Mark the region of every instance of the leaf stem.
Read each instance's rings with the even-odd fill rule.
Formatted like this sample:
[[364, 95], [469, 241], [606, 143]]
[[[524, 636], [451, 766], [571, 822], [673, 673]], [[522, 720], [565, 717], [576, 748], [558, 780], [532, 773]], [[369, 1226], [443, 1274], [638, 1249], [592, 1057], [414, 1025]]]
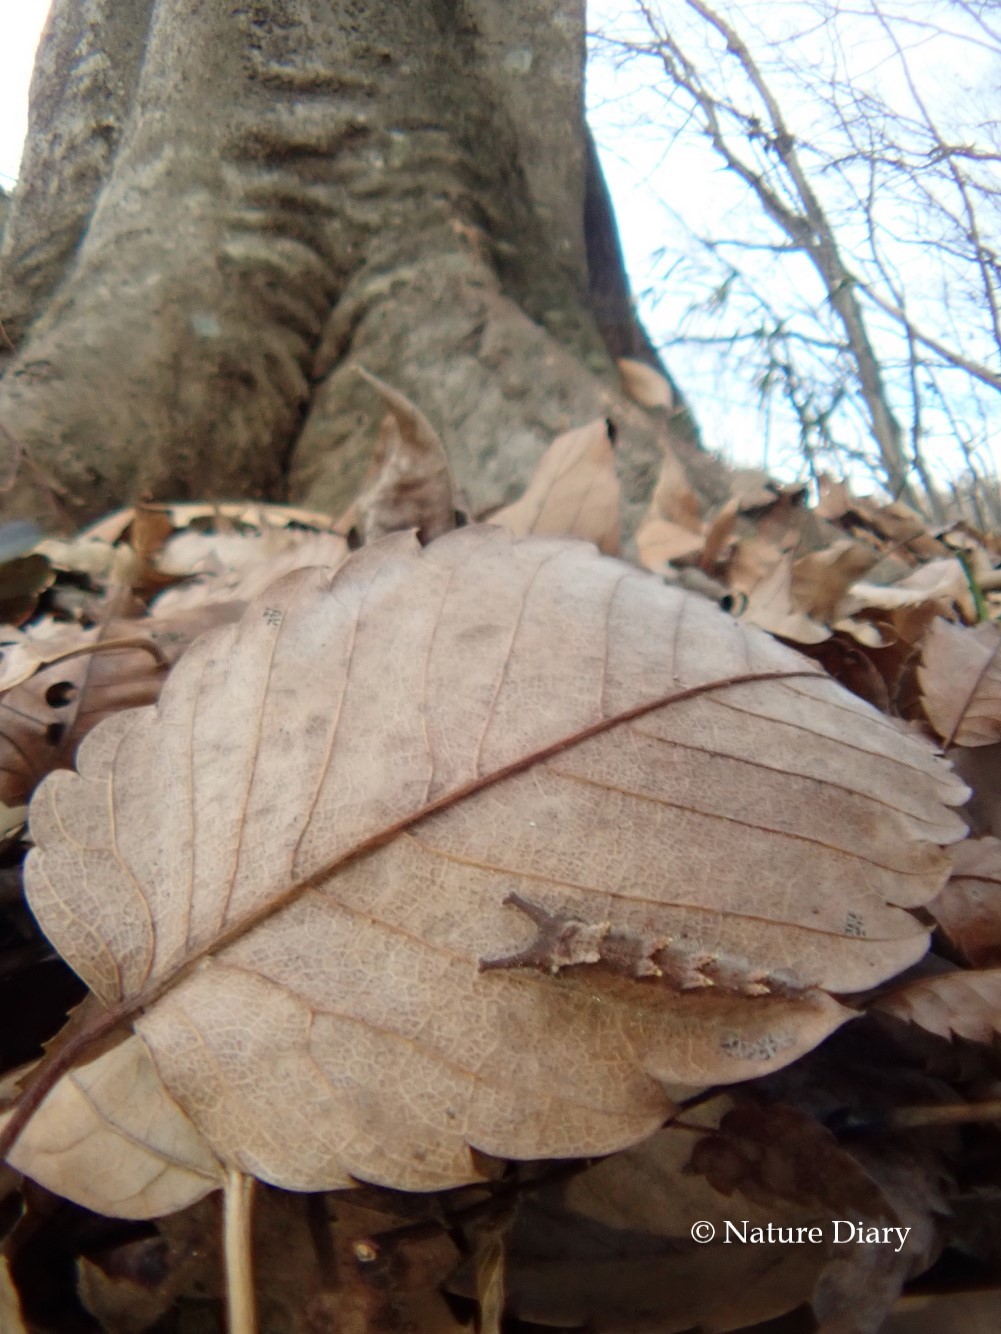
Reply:
[[229, 1334], [258, 1334], [252, 1258], [252, 1210], [255, 1179], [234, 1169], [227, 1169], [224, 1191], [224, 1256]]

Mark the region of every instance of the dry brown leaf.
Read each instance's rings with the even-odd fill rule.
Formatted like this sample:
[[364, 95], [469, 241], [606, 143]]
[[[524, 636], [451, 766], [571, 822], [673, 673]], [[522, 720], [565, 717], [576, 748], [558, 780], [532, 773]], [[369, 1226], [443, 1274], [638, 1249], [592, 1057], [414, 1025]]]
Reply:
[[615, 471], [612, 430], [609, 421], [598, 419], [588, 424], [557, 437], [545, 452], [521, 498], [490, 516], [489, 522], [502, 527], [515, 536], [542, 535], [574, 537], [595, 543], [601, 551], [612, 556], [618, 552], [620, 543], [620, 485]]
[[952, 943], [972, 967], [981, 968], [1001, 965], [1001, 840], [993, 837], [965, 840], [954, 849], [952, 876], [939, 896], [927, 906]]
[[[899, 1192], [888, 1195], [884, 1182], [812, 1118], [787, 1105], [742, 1105], [724, 1119], [722, 1131], [711, 1133], [734, 1100], [724, 1095], [685, 1111], [684, 1127], [669, 1126], [646, 1141], [526, 1200], [515, 1226], [509, 1268], [513, 1313], [526, 1320], [626, 1334], [663, 1334], [695, 1328], [710, 1331], [746, 1329], [805, 1305], [819, 1288], [827, 1313], [851, 1320], [860, 1310], [859, 1286], [866, 1287], [865, 1306], [887, 1310], [908, 1270], [928, 1263], [912, 1225], [898, 1254], [899, 1234], [887, 1247], [850, 1245], [835, 1242], [832, 1219], [868, 1220], [867, 1226], [894, 1226], [913, 1219], [900, 1217]], [[720, 1194], [699, 1171], [685, 1170], [695, 1142], [695, 1155], [728, 1192]], [[691, 1241], [695, 1220], [715, 1227], [716, 1238], [701, 1246]], [[691, 1130], [705, 1124], [707, 1138], [697, 1139]], [[776, 1237], [798, 1236], [802, 1242], [779, 1244]], [[740, 1230], [746, 1228], [747, 1244], [739, 1243]], [[891, 1251], [888, 1273], [881, 1261]], [[872, 1294], [865, 1285], [879, 1279]]]
[[[938, 1232], [932, 1212], [943, 1205], [932, 1174], [898, 1148], [866, 1155], [864, 1144], [851, 1153], [819, 1122], [795, 1107], [777, 1103], [757, 1104], [743, 1102], [723, 1118], [718, 1132], [699, 1142], [692, 1153], [691, 1170], [704, 1172], [717, 1190], [730, 1194], [737, 1191], [780, 1218], [795, 1209], [818, 1225], [827, 1259], [810, 1300], [821, 1330], [879, 1331], [907, 1279], [927, 1268], [935, 1258]], [[724, 1328], [741, 1328], [746, 1323], [738, 1319]], [[868, 1238], [868, 1244], [859, 1244], [859, 1231]], [[739, 1301], [734, 1303], [734, 1315], [740, 1317]], [[732, 1213], [744, 1209], [735, 1202]]]
[[392, 532], [414, 528], [422, 541], [429, 542], [454, 528], [456, 509], [455, 490], [450, 468], [443, 444], [428, 420], [407, 397], [359, 366], [356, 371], [377, 393], [389, 410], [381, 425], [376, 446], [376, 454], [380, 467], [373, 483], [357, 501], [359, 529], [365, 542], [370, 542]]
[[[292, 506], [254, 502], [208, 503], [204, 502], [178, 502], [159, 504], [152, 503], [141, 506], [142, 511], [149, 516], [160, 513], [166, 516], [175, 532], [197, 524], [208, 524], [215, 531], [247, 530], [260, 532], [291, 527], [323, 532], [332, 530], [332, 520], [328, 514]], [[138, 507], [128, 507], [105, 516], [79, 534], [78, 540], [91, 540], [112, 545], [124, 539], [137, 516]]]
[[[670, 447], [664, 443], [662, 464], [657, 483], [647, 511], [636, 532], [637, 551], [642, 566], [662, 574], [671, 562], [683, 560], [701, 552], [706, 539], [699, 501], [688, 481], [684, 468]], [[734, 506], [732, 516], [728, 515], [725, 527], [728, 534], [737, 513]], [[713, 536], [718, 543], [721, 535], [717, 532]]]
[[710, 572], [725, 560], [733, 538], [738, 512], [738, 500], [732, 496], [705, 525], [705, 538], [699, 564], [703, 570]]
[[731, 593], [748, 597], [760, 583], [773, 573], [786, 554], [783, 548], [752, 534], [741, 538], [735, 543], [726, 569], [725, 578]]
[[[416, 1190], [475, 1180], [474, 1148], [502, 1158], [605, 1154], [648, 1135], [671, 1111], [670, 1089], [744, 1080], [785, 1066], [850, 1015], [826, 993], [866, 989], [919, 959], [928, 937], [909, 911], [937, 894], [950, 863], [937, 844], [958, 839], [965, 826], [950, 808], [966, 791], [927, 746], [838, 687], [796, 654], [718, 611], [580, 543], [513, 539], [493, 526], [462, 529], [423, 549], [411, 535], [394, 535], [358, 552], [336, 573], [300, 570], [269, 589], [238, 624], [201, 637], [175, 668], [157, 706], [109, 719], [82, 744], [77, 774], [52, 774], [31, 803], [27, 895], [44, 931], [105, 1007], [97, 1031], [132, 1021], [169, 1092], [225, 1165], [292, 1189], [319, 1190], [361, 1178]], [[86, 1029], [60, 1048], [63, 1063], [86, 1050]], [[746, 679], [791, 671], [796, 679]]]
[[792, 1203], [829, 1218], [861, 1215], [870, 1221], [897, 1222], [894, 1212], [871, 1177], [824, 1126], [796, 1108], [779, 1104], [742, 1103], [724, 1116], [717, 1131], [695, 1144], [688, 1169], [705, 1176], [715, 1191], [730, 1197], [735, 1191], [771, 1211]]
[[831, 626], [832, 630], [849, 636], [863, 646], [874, 649], [885, 648], [893, 644], [895, 637], [887, 625], [855, 617], [834, 620]]
[[142, 562], [136, 553], [129, 546], [116, 546], [81, 535], [70, 541], [51, 538], [39, 543], [35, 551], [44, 557], [53, 569], [67, 571], [77, 575], [82, 575], [100, 585], [130, 588], [140, 571]]
[[754, 624], [777, 636], [807, 645], [820, 643], [830, 638], [831, 630], [813, 619], [795, 606], [793, 591], [794, 569], [791, 554], [782, 556], [771, 572], [752, 589], [741, 612], [741, 620]]
[[993, 745], [978, 747], [953, 747], [946, 754], [957, 774], [972, 789], [972, 795], [963, 813], [974, 835], [1001, 837], [1001, 742]]
[[793, 598], [798, 608], [818, 621], [829, 622], [838, 619], [837, 608], [850, 585], [878, 561], [878, 553], [860, 543], [846, 539], [833, 542], [830, 546], [797, 559], [793, 566]]
[[236, 604], [241, 609], [280, 578], [294, 570], [311, 567], [337, 568], [347, 556], [349, 548], [346, 539], [338, 533], [302, 531], [278, 528], [259, 532], [220, 533], [180, 532], [165, 545], [161, 564], [172, 573], [191, 576], [188, 581], [159, 595], [151, 605], [152, 614], [157, 620], [211, 605]]
[[636, 532], [637, 553], [642, 566], [657, 573], [666, 573], [673, 562], [686, 562], [702, 553], [703, 537], [701, 533], [694, 533], [676, 523], [648, 514], [642, 521]]
[[972, 627], [960, 627], [942, 619], [935, 619], [922, 642], [922, 664], [918, 670], [923, 708], [934, 729], [947, 745], [984, 746], [1001, 740], [1001, 627], [988, 623]]
[[849, 617], [866, 610], [896, 611], [902, 609], [932, 606], [943, 615], [952, 615], [954, 606], [969, 620], [976, 619], [976, 609], [965, 570], [957, 559], [930, 560], [894, 583], [885, 585], [859, 581], [850, 588], [837, 609], [838, 616]]
[[989, 1042], [1001, 1032], [1001, 968], [981, 970], [959, 970], [914, 981], [882, 996], [874, 1003], [874, 1007], [946, 1038], [957, 1036], [980, 1042]]
[[[46, 647], [35, 654], [29, 640], [28, 655], [15, 659], [20, 644], [11, 653], [10, 673], [20, 682], [0, 694], [0, 801], [12, 806], [26, 801], [42, 777], [53, 769], [70, 765], [80, 739], [107, 715], [155, 702], [165, 679], [167, 667], [179, 658], [193, 639], [204, 630], [236, 619], [243, 606], [219, 605], [178, 612], [162, 619], [113, 620], [104, 626], [69, 632], [63, 638], [40, 641]], [[48, 654], [58, 646], [57, 660], [42, 667], [37, 659]]]
[[165, 1090], [143, 1041], [133, 1035], [63, 1077], [44, 1101], [9, 1156], [9, 1162], [55, 1192], [96, 1211], [126, 1218], [151, 1218], [181, 1209], [222, 1186], [224, 1171], [205, 1140]]
[[21, 625], [36, 613], [39, 596], [54, 583], [56, 575], [46, 558], [37, 551], [0, 562], [0, 620], [9, 626]]
[[[695, 1327], [706, 1330], [742, 1328], [780, 1315], [808, 1301], [824, 1259], [823, 1247], [725, 1244], [725, 1220], [739, 1218], [755, 1226], [813, 1223], [804, 1210], [765, 1208], [742, 1198], [738, 1202], [715, 1193], [704, 1178], [684, 1171], [694, 1139], [690, 1129], [668, 1127], [632, 1149], [605, 1159], [561, 1184], [528, 1197], [516, 1218], [509, 1261], [509, 1313], [527, 1321], [620, 1334], [676, 1334]], [[717, 1098], [684, 1114], [687, 1127], [712, 1114], [711, 1130], [731, 1099]], [[691, 1242], [692, 1226], [698, 1219], [716, 1227], [717, 1240], [704, 1246]], [[458, 1291], [468, 1289], [459, 1277]]]
[[824, 473], [819, 476], [817, 485], [818, 499], [814, 511], [818, 516], [835, 522], [851, 511], [853, 498], [846, 482], [834, 478], [829, 474]]
[[88, 643], [96, 641], [97, 628], [85, 630], [76, 625], [69, 626], [50, 618], [45, 618], [27, 632], [12, 632], [4, 628], [5, 639], [0, 660], [0, 692], [9, 690], [32, 676], [43, 666]]
[[670, 384], [664, 375], [646, 364], [631, 358], [619, 358], [616, 363], [619, 371], [625, 393], [642, 407], [649, 409], [661, 408], [670, 411], [675, 407], [675, 398]]
[[810, 655], [823, 665], [830, 675], [857, 695], [884, 713], [891, 713], [891, 698], [886, 681], [869, 656], [863, 652], [843, 633], [836, 630], [830, 639], [815, 647]]

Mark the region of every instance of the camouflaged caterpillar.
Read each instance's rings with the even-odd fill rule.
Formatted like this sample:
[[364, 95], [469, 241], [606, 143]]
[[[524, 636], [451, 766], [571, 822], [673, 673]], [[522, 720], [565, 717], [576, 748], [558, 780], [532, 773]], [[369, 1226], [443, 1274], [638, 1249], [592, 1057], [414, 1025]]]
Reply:
[[524, 913], [537, 927], [537, 936], [525, 949], [504, 957], [479, 960], [480, 972], [526, 968], [557, 975], [565, 968], [597, 965], [617, 974], [641, 980], [657, 980], [680, 993], [707, 988], [744, 996], [798, 996], [814, 989], [790, 976], [754, 968], [747, 963], [709, 953], [695, 953], [671, 937], [614, 929], [609, 921], [590, 923], [575, 917], [555, 915], [513, 892], [502, 901]]

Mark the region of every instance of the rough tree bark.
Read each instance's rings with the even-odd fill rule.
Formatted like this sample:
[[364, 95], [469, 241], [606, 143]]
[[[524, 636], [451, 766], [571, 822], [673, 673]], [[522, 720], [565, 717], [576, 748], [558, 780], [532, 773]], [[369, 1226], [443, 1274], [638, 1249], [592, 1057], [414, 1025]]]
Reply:
[[[7, 340], [0, 391], [0, 424], [7, 449], [31, 458], [1, 501], [6, 512], [50, 514], [36, 477], [52, 477], [79, 521], [135, 497], [291, 497], [335, 513], [351, 497], [367, 460], [380, 409], [351, 364], [358, 361], [411, 396], [443, 434], [460, 484], [476, 512], [511, 498], [555, 433], [600, 414], [613, 415], [621, 432], [621, 468], [628, 502], [647, 494], [660, 459], [656, 433], [647, 415], [620, 399], [613, 357], [651, 352], [631, 312], [614, 222], [583, 118], [584, 0], [55, 0], [33, 79], [28, 142], [0, 253], [0, 315]], [[712, 493], [716, 474], [684, 416], [673, 430], [704, 491]]]

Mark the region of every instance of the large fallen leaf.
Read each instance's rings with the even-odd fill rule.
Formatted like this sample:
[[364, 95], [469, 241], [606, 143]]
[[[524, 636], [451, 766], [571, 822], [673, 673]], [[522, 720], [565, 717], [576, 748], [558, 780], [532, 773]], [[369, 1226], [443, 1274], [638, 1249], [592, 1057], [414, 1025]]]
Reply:
[[952, 876], [941, 893], [927, 907], [952, 943], [974, 968], [1001, 965], [1001, 840], [994, 837], [966, 840], [954, 850]]
[[922, 644], [922, 664], [918, 671], [924, 709], [935, 730], [949, 745], [982, 746], [1001, 740], [1001, 628], [989, 623], [973, 627], [960, 627], [942, 619], [935, 619]]
[[238, 624], [202, 636], [173, 671], [157, 706], [108, 719], [80, 747], [79, 772], [50, 775], [31, 804], [27, 894], [44, 931], [105, 1007], [96, 1021], [65, 1041], [5, 1130], [8, 1141], [47, 1085], [98, 1037], [132, 1022], [169, 1093], [226, 1167], [310, 1191], [365, 1179], [416, 1190], [475, 1179], [472, 1147], [503, 1158], [605, 1154], [650, 1134], [672, 1110], [671, 1089], [747, 1079], [787, 1065], [850, 1016], [831, 995], [870, 987], [920, 958], [928, 935], [909, 912], [939, 891], [949, 863], [939, 846], [964, 832], [951, 805], [966, 791], [928, 747], [835, 685], [803, 658], [711, 606], [576, 542], [513, 539], [490, 526], [462, 529], [423, 549], [409, 533], [361, 549], [337, 571], [299, 570], [268, 590]]
[[884, 995], [873, 1006], [943, 1037], [957, 1036], [980, 1042], [989, 1042], [1001, 1032], [1001, 968], [977, 971], [961, 969], [936, 976], [918, 979]]
[[602, 418], [557, 437], [543, 455], [523, 495], [516, 501], [490, 516], [490, 523], [498, 525], [516, 536], [545, 535], [575, 537], [594, 542], [605, 554], [617, 554], [620, 541], [620, 486], [615, 470], [611, 424]]

